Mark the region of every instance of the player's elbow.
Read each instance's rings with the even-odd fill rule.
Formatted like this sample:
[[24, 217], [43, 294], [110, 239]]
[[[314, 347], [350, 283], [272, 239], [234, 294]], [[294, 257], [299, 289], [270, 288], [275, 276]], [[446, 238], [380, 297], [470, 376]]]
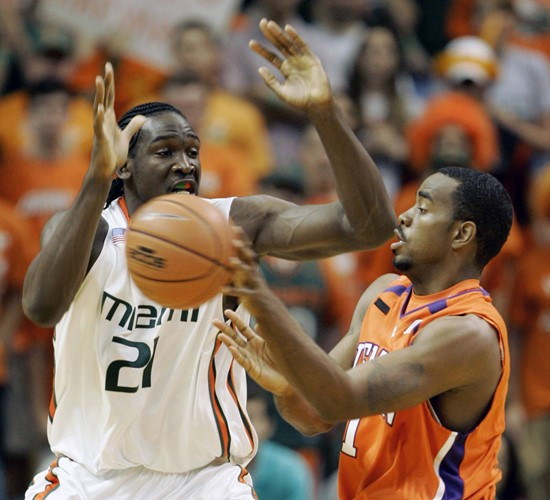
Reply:
[[23, 290], [22, 301], [22, 306], [25, 316], [34, 323], [42, 327], [52, 327], [59, 321], [60, 317], [56, 307], [52, 304], [51, 306], [45, 303], [44, 297], [33, 287], [25, 286]]
[[28, 300], [23, 299], [23, 311], [26, 317], [34, 323], [39, 326], [47, 328], [52, 327], [58, 322], [58, 316], [54, 314], [46, 308], [40, 306], [35, 302]]

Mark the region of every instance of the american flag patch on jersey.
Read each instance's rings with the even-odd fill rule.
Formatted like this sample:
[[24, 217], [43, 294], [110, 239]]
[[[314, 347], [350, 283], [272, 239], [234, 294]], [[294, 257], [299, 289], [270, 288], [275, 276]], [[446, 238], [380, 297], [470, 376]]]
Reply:
[[113, 228], [112, 233], [112, 242], [115, 244], [120, 243], [124, 243], [126, 240], [126, 235], [127, 229], [125, 228]]

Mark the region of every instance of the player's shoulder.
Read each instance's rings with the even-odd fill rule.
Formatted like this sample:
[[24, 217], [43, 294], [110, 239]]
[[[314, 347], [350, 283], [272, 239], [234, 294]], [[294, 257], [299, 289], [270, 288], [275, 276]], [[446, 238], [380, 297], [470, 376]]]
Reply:
[[488, 354], [498, 348], [499, 344], [499, 336], [495, 327], [484, 318], [474, 313], [454, 316], [444, 316], [436, 319], [428, 324], [422, 331], [420, 335], [415, 339], [415, 343], [429, 342], [436, 338], [440, 341], [444, 339], [446, 343], [455, 344], [457, 347], [462, 346], [467, 346], [468, 352], [474, 352], [478, 355], [483, 357], [484, 353]]
[[361, 321], [370, 305], [386, 290], [400, 278], [397, 274], [389, 273], [380, 276], [368, 286], [361, 296], [356, 307], [353, 318], [357, 321]]
[[392, 287], [398, 286], [407, 283], [406, 278], [397, 274], [393, 273], [388, 273], [380, 276], [370, 284], [368, 288], [365, 291], [362, 298], [362, 300], [364, 296], [367, 300], [373, 301], [376, 297], [385, 292], [392, 289]]

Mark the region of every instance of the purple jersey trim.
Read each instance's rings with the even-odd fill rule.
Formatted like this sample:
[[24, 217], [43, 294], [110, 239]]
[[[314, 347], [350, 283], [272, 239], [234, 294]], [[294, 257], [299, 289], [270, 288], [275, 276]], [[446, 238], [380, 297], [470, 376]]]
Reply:
[[458, 500], [463, 498], [464, 490], [464, 481], [459, 472], [460, 466], [464, 458], [465, 450], [465, 444], [468, 434], [458, 434], [454, 443], [442, 461], [439, 468], [439, 474], [445, 486], [445, 490], [441, 500]]
[[412, 295], [412, 284], [407, 290], [408, 295], [404, 302], [400, 312], [400, 319], [426, 307], [427, 307], [432, 315], [446, 308], [447, 306], [447, 301], [453, 298], [461, 296], [469, 293], [473, 293], [478, 292], [485, 296], [490, 296], [483, 288], [479, 287], [472, 288], [462, 291], [450, 296], [443, 299], [440, 299], [428, 304], [420, 306], [410, 311], [406, 311], [409, 302]]
[[410, 288], [412, 289], [412, 284], [409, 288], [403, 285], [395, 285], [383, 290], [383, 292], [381, 293], [389, 292], [393, 293], [398, 296], [400, 296], [406, 291]]

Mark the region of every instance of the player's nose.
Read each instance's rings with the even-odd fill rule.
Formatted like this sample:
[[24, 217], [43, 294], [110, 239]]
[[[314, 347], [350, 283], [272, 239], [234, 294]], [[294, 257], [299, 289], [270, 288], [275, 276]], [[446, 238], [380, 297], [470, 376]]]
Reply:
[[411, 219], [410, 213], [412, 209], [410, 209], [398, 215], [398, 221], [399, 225], [403, 225], [407, 226], [410, 225]]
[[172, 166], [172, 170], [175, 172], [180, 171], [187, 175], [188, 174], [193, 173], [195, 170], [195, 166], [189, 162], [189, 160], [185, 158], [181, 159], [180, 159]]

